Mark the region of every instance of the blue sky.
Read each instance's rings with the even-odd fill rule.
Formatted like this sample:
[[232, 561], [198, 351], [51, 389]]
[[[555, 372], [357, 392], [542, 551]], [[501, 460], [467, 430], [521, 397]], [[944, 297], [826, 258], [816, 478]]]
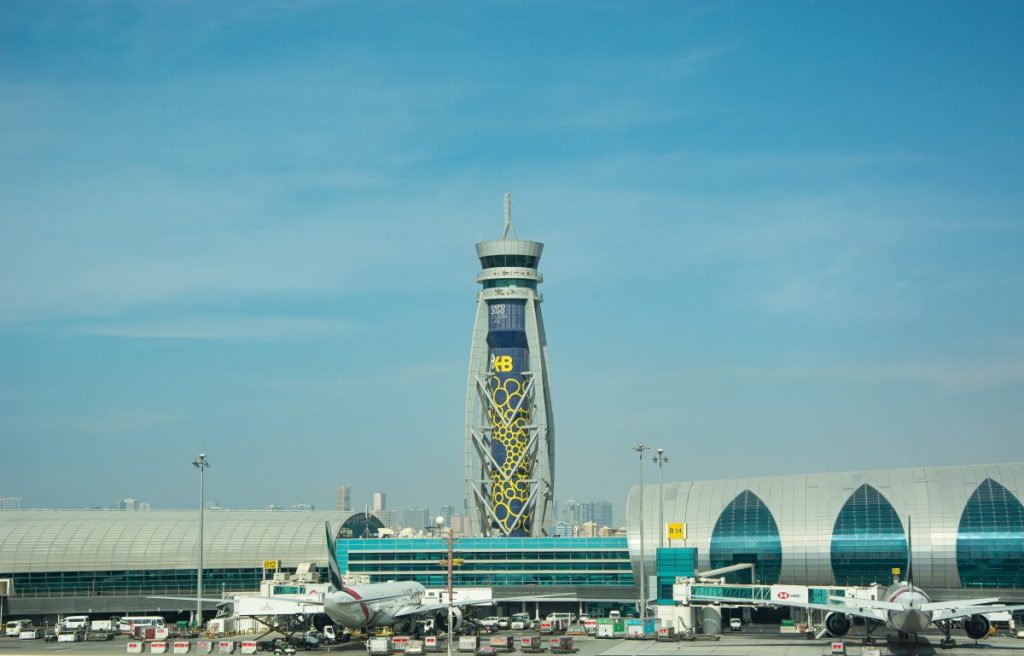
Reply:
[[518, 234], [548, 244], [542, 264], [557, 427], [558, 499], [612, 500], [618, 514], [638, 472], [629, 447], [639, 439], [669, 451], [665, 480], [1021, 460], [1024, 419], [1024, 132], [1021, 128], [1024, 7], [1013, 2], [701, 3], [7, 2], [0, 7], [0, 433], [8, 449], [0, 490], [34, 507], [103, 505], [130, 495], [163, 507], [191, 506], [195, 498], [194, 454], [205, 450], [211, 461], [208, 496], [234, 508], [306, 502], [330, 508], [336, 484], [351, 484], [357, 505], [384, 488], [394, 508], [462, 502], [463, 400], [477, 270], [472, 243], [500, 235], [502, 192], [512, 191]]

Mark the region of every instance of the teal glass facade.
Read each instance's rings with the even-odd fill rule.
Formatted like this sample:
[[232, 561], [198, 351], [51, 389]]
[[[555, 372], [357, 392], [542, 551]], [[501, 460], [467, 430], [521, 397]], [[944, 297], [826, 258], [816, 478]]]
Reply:
[[977, 488], [968, 501], [961, 516], [957, 538], [957, 564], [962, 586], [967, 587], [993, 587], [1016, 588], [1024, 587], [1024, 506], [1008, 489], [988, 477]]
[[[749, 490], [745, 490], [732, 500], [724, 509], [715, 524], [710, 541], [710, 559], [712, 568], [742, 563], [756, 563], [757, 583], [778, 583], [782, 562], [781, 540], [777, 524], [770, 510], [759, 497]], [[726, 575], [726, 580], [731, 583], [751, 583], [751, 572], [747, 570]]]
[[695, 577], [697, 552], [696, 548], [657, 548], [656, 553], [656, 566], [658, 586], [657, 591], [657, 604], [662, 605], [676, 605], [673, 596], [673, 586], [677, 577]]
[[[15, 592], [20, 596], [103, 595], [196, 594], [196, 569], [167, 569], [163, 570], [129, 570], [50, 572], [37, 572], [17, 574], [0, 574], [0, 578], [12, 578]], [[258, 591], [265, 571], [260, 568], [204, 569], [204, 590], [211, 594], [219, 594], [221, 590], [234, 591]]]
[[[457, 586], [492, 586], [553, 585], [618, 586], [635, 585], [625, 537], [595, 538], [563, 538], [457, 538], [454, 543], [455, 558], [465, 561], [454, 569], [453, 584]], [[343, 572], [367, 575], [372, 583], [394, 580], [414, 580], [426, 586], [440, 587], [447, 584], [447, 568], [441, 563], [447, 559], [447, 540], [439, 538], [339, 540], [337, 546], [339, 565]]]
[[863, 484], [852, 493], [841, 509], [835, 521], [831, 544], [831, 562], [836, 584], [842, 585], [868, 585], [876, 583], [886, 585], [892, 581], [892, 569], [897, 566], [905, 574], [908, 560], [907, 538], [900, 518], [888, 500], [871, 485]]

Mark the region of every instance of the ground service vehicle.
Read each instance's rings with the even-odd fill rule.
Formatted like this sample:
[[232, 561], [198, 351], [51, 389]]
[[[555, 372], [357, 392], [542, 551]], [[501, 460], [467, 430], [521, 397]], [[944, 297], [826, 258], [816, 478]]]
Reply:
[[730, 630], [735, 631], [740, 631], [742, 628], [742, 622], [740, 618], [730, 618], [729, 624]]
[[510, 624], [511, 630], [524, 630], [530, 627], [530, 617], [528, 613], [516, 613], [511, 616]]
[[159, 628], [163, 628], [166, 626], [163, 617], [159, 616], [126, 616], [119, 619], [118, 631], [124, 633], [131, 633], [136, 626]]
[[7, 637], [18, 637], [23, 630], [28, 630], [32, 628], [32, 622], [29, 620], [16, 620], [8, 622], [5, 626], [5, 633]]
[[567, 612], [553, 612], [548, 615], [545, 619], [552, 621], [561, 621], [565, 624], [571, 623], [575, 618], [574, 614]]

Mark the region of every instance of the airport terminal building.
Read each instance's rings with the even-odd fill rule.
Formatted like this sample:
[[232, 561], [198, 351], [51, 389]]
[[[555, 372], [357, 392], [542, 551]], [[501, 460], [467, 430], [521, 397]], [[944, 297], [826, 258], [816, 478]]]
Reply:
[[[686, 522], [686, 539], [667, 546], [696, 548], [698, 572], [736, 563], [753, 563], [759, 583], [854, 586], [891, 583], [895, 567], [905, 579], [912, 544], [914, 582], [939, 599], [948, 595], [964, 596], [964, 589], [1016, 591], [1010, 598], [1024, 595], [1024, 463], [989, 465], [913, 468], [842, 473], [796, 475], [664, 484], [664, 522]], [[655, 550], [660, 538], [658, 485], [647, 485], [643, 491], [644, 548], [646, 572], [655, 572]], [[639, 486], [632, 488], [628, 502], [630, 556], [638, 568], [640, 553]], [[750, 570], [729, 575], [732, 582], [750, 581]]]
[[[199, 513], [179, 510], [136, 512], [75, 510], [26, 510], [0, 512], [0, 583], [7, 584], [7, 599], [0, 588], [4, 616], [48, 616], [81, 612], [117, 615], [145, 611], [187, 616], [194, 603], [152, 598], [156, 596], [195, 596]], [[359, 583], [411, 579], [439, 589], [447, 584], [447, 540], [440, 538], [376, 538], [381, 521], [365, 513], [270, 511], [215, 511], [205, 513], [204, 597], [257, 592], [262, 580], [293, 572], [303, 563], [312, 563], [325, 581], [327, 560], [324, 522], [329, 520], [337, 536], [337, 556], [343, 572]], [[454, 584], [459, 587], [487, 588], [493, 598], [511, 600], [537, 594], [538, 586], [566, 601], [605, 604], [635, 599], [636, 590], [626, 538], [475, 538], [455, 538], [455, 552], [463, 561], [455, 570]], [[293, 592], [286, 583], [274, 586], [274, 595]]]
[[[783, 476], [664, 484], [664, 521], [686, 523], [686, 539], [664, 543], [678, 554], [657, 551], [660, 536], [658, 484], [645, 486], [643, 503], [645, 574], [671, 582], [672, 577], [739, 563], [754, 563], [758, 583], [857, 586], [891, 582], [894, 567], [905, 577], [912, 548], [914, 581], [937, 600], [995, 593], [1011, 599], [1024, 598], [1024, 463]], [[190, 606], [151, 599], [153, 595], [186, 596], [195, 594], [198, 524], [196, 511], [15, 510], [0, 512], [0, 595], [5, 616], [85, 612], [98, 615], [147, 610], [175, 613]], [[339, 535], [337, 554], [344, 571], [362, 581], [416, 580], [431, 588], [445, 585], [447, 541], [437, 538], [365, 539], [379, 523], [360, 512], [217, 511], [205, 513], [204, 596], [257, 591], [262, 580], [313, 562], [322, 573], [326, 565], [324, 522], [329, 520]], [[632, 488], [628, 502], [628, 537], [590, 538], [456, 538], [456, 557], [464, 559], [455, 573], [455, 586], [488, 587], [496, 599], [512, 599], [544, 593], [577, 603], [630, 603], [636, 599], [640, 557], [639, 488]], [[748, 571], [730, 574], [726, 580], [740, 583]]]

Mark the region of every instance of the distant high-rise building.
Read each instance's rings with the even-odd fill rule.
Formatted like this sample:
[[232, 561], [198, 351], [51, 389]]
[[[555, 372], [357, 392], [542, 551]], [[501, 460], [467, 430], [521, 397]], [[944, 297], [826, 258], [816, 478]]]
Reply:
[[565, 522], [555, 522], [553, 533], [554, 537], [573, 537], [575, 534], [574, 526]]
[[385, 492], [381, 491], [374, 491], [372, 498], [372, 506], [371, 510], [375, 513], [386, 509], [386, 499]]
[[444, 526], [450, 526], [451, 518], [455, 511], [454, 507], [451, 505], [444, 505], [440, 507], [439, 515], [444, 518]]
[[432, 524], [428, 508], [414, 508], [401, 511], [401, 526], [404, 528], [410, 528], [420, 532]]
[[454, 535], [459, 536], [465, 536], [470, 535], [471, 528], [470, 523], [470, 518], [464, 515], [458, 514], [452, 514], [450, 518], [450, 526]]
[[571, 526], [577, 526], [581, 523], [579, 513], [580, 505], [577, 501], [570, 499], [563, 505], [560, 521], [561, 521]]
[[336, 489], [336, 511], [349, 512], [352, 510], [351, 503], [351, 486], [338, 486]]
[[151, 504], [148, 502], [140, 502], [139, 501], [137, 510], [147, 512], [151, 510]]
[[598, 537], [599, 526], [593, 521], [586, 521], [581, 526], [578, 535], [581, 537]]
[[598, 527], [612, 525], [612, 503], [604, 501], [593, 501], [578, 504], [577, 511], [578, 523], [581, 525], [589, 521], [596, 523]]
[[0, 497], [0, 510], [22, 510], [22, 499], [14, 497]]
[[132, 511], [136, 510], [136, 499], [128, 497], [130, 498], [125, 498], [119, 502], [118, 506], [120, 510]]
[[469, 362], [466, 415], [466, 485], [473, 534], [499, 536], [544, 536], [551, 518], [554, 483], [554, 423], [549, 376], [548, 349], [540, 305], [543, 297], [536, 289], [543, 280], [537, 269], [544, 245], [538, 242], [519, 240], [511, 221], [511, 195], [506, 193], [504, 229], [500, 239], [475, 244], [482, 271], [475, 278], [482, 288], [478, 295]]
[[371, 511], [373, 515], [379, 519], [385, 528], [391, 529], [393, 531], [399, 530], [399, 519], [397, 511], [393, 510], [382, 509], [382, 510]]

